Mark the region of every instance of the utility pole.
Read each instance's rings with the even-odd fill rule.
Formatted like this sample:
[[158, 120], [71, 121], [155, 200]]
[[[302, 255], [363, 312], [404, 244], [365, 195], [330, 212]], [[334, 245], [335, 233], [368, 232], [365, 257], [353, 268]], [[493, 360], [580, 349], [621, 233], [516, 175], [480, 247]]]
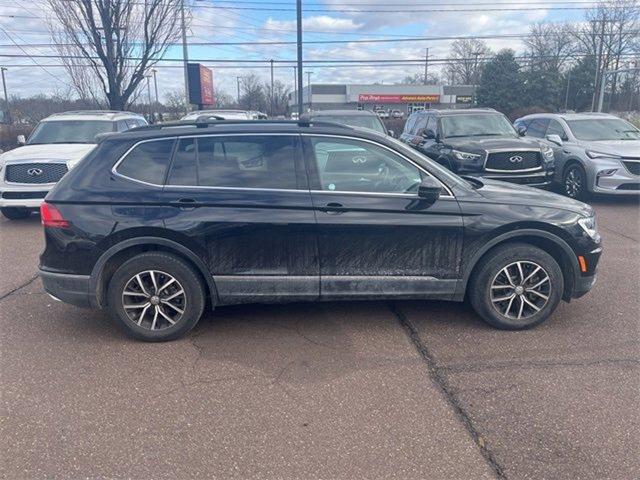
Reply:
[[478, 69], [478, 60], [479, 54], [482, 52], [477, 51], [473, 54], [475, 58], [474, 63], [474, 75], [473, 96], [473, 106], [477, 105], [477, 85], [479, 80]]
[[428, 66], [429, 56], [429, 48], [426, 48], [425, 62], [424, 69], [424, 80], [423, 84], [426, 85], [427, 85]]
[[0, 67], [1, 74], [2, 78], [3, 87], [5, 102], [5, 107], [7, 118], [7, 122], [10, 126], [12, 122], [11, 120], [11, 116], [9, 106], [7, 90], [5, 75], [5, 71], [9, 70], [5, 67]]
[[302, 96], [303, 81], [302, 62], [302, 0], [296, 0], [297, 28], [297, 80], [298, 90], [297, 94], [298, 112], [299, 116], [303, 115]]
[[565, 97], [564, 108], [565, 112], [567, 111], [568, 107], [568, 102], [570, 87], [571, 72], [570, 69], [567, 73], [567, 83]]
[[237, 82], [237, 101], [238, 107], [240, 104], [240, 83], [242, 78], [241, 76], [237, 76], [236, 78]]
[[597, 62], [595, 76], [594, 89], [592, 98], [592, 102], [591, 111], [594, 112], [596, 107], [597, 93], [600, 79], [600, 82], [604, 81], [604, 78], [600, 78], [600, 74], [602, 58], [602, 54], [604, 41], [604, 33], [605, 23], [604, 19], [600, 20], [601, 26], [601, 32], [599, 45], [598, 50]]
[[189, 90], [188, 58], [188, 51], [186, 30], [185, 11], [185, 4], [186, 0], [181, 0], [181, 23], [182, 37], [183, 57], [184, 77], [185, 99], [185, 108], [188, 113], [190, 109]]
[[274, 110], [274, 61], [272, 58], [270, 61], [270, 116], [273, 116]]
[[315, 73], [312, 71], [308, 71], [306, 72], [307, 76], [308, 98], [309, 107], [309, 111], [313, 110], [312, 109], [312, 99], [311, 84], [310, 80], [311, 74]]
[[611, 70], [607, 70], [603, 72], [601, 80], [599, 93], [598, 97], [597, 108], [597, 112], [601, 112], [602, 110], [605, 91], [606, 80], [609, 75], [616, 75], [619, 73], [632, 72], [636, 72], [640, 71], [640, 68], [626, 68], [628, 69]]
[[159, 103], [158, 94], [157, 79], [156, 75], [157, 71], [158, 70], [154, 68], [152, 71], [154, 83], [155, 99], [156, 104], [158, 105]]
[[150, 123], [154, 123], [155, 118], [154, 113], [152, 106], [151, 96], [150, 81], [151, 75], [145, 75], [147, 87], [148, 100], [149, 110], [149, 117]]

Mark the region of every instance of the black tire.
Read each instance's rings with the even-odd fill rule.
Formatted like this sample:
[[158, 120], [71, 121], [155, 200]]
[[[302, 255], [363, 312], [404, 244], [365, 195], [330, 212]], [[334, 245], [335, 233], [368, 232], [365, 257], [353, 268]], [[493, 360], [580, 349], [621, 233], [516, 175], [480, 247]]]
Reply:
[[[174, 340], [188, 333], [197, 323], [202, 315], [206, 301], [204, 287], [197, 273], [187, 262], [172, 254], [161, 252], [150, 252], [137, 255], [123, 263], [115, 272], [109, 283], [107, 297], [108, 309], [111, 316], [127, 335], [140, 340], [154, 342]], [[156, 297], [156, 302], [163, 302], [159, 299], [163, 294], [167, 298], [180, 289], [184, 292], [177, 297], [178, 306], [183, 308], [182, 313], [178, 313], [164, 303], [150, 306], [151, 312], [145, 313], [140, 325], [128, 314], [124, 307], [125, 297], [123, 293], [126, 287], [131, 292], [131, 282], [137, 274], [141, 274], [142, 281], [148, 283], [143, 288], [149, 295], [146, 299], [141, 291], [138, 295], [141, 303], [150, 303], [152, 295]], [[160, 283], [173, 277], [175, 282], [158, 295], [153, 292], [153, 284], [149, 284], [150, 278], [149, 270], [155, 271], [154, 283]], [[156, 313], [158, 320], [153, 320], [159, 327], [153, 331], [152, 319], [154, 314], [158, 309], [175, 320], [173, 325]], [[162, 286], [158, 284], [157, 289], [162, 291]], [[134, 286], [139, 284], [136, 279]], [[138, 314], [138, 318], [144, 315]]]
[[31, 214], [31, 210], [27, 208], [23, 207], [4, 207], [0, 209], [0, 211], [5, 218], [12, 220], [18, 220], [28, 218]]
[[572, 163], [564, 170], [561, 188], [563, 194], [571, 198], [579, 200], [585, 199], [587, 196], [587, 177], [584, 169], [580, 164]]
[[[496, 328], [508, 330], [518, 330], [531, 328], [543, 322], [554, 312], [562, 297], [564, 286], [564, 279], [561, 268], [553, 257], [538, 247], [522, 243], [507, 243], [488, 252], [477, 267], [468, 285], [469, 299], [474, 309], [483, 320]], [[537, 266], [542, 268], [534, 276], [523, 285], [531, 287], [542, 279], [543, 283], [538, 292], [548, 297], [546, 301], [537, 294], [531, 293], [529, 289], [521, 290], [523, 294], [518, 294], [515, 288], [499, 286], [492, 290], [492, 285], [505, 284], [506, 276], [503, 269], [509, 268], [512, 276], [507, 282], [522, 286], [522, 282], [518, 282], [519, 268], [523, 270], [525, 279]], [[496, 300], [514, 294], [514, 303], [510, 304], [508, 299], [503, 302], [496, 302]], [[530, 306], [526, 301], [534, 304], [539, 311]], [[543, 281], [545, 273], [548, 278], [547, 282]], [[509, 312], [508, 316], [503, 312]]]

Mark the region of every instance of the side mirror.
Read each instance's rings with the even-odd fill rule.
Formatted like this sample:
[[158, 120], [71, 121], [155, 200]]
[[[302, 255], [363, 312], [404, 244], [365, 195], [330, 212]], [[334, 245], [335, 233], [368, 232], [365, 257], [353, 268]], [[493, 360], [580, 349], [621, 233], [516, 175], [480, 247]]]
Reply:
[[521, 125], [517, 127], [517, 132], [519, 136], [525, 136], [527, 130], [525, 126], [523, 125]]
[[555, 144], [558, 146], [562, 146], [563, 142], [563, 141], [559, 135], [555, 134], [548, 134], [550, 135], [546, 135], [546, 140]]
[[26, 140], [25, 136], [21, 134], [17, 136], [17, 143], [20, 145], [24, 145], [26, 144]]
[[388, 135], [389, 135], [394, 138], [397, 138], [396, 134], [394, 130], [388, 130]]
[[431, 140], [437, 140], [437, 135], [435, 131], [431, 129], [425, 129], [422, 134], [423, 138]]
[[423, 200], [431, 204], [435, 203], [435, 202], [439, 197], [442, 191], [442, 187], [438, 181], [434, 177], [428, 176], [423, 178], [421, 183], [418, 188], [418, 197]]

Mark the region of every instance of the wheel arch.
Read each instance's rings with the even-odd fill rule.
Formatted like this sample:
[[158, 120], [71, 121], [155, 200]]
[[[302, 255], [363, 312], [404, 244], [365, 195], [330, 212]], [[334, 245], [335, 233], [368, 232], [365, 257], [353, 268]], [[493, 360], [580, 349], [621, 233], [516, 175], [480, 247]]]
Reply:
[[197, 272], [206, 289], [212, 307], [217, 303], [218, 297], [215, 283], [206, 265], [193, 251], [181, 244], [167, 238], [150, 236], [126, 239], [112, 246], [101, 255], [94, 266], [90, 275], [89, 292], [95, 292], [96, 307], [101, 308], [105, 305], [108, 283], [118, 267], [123, 262], [140, 253], [152, 251], [160, 251], [173, 254], [188, 262]]
[[484, 244], [471, 258], [466, 265], [462, 277], [459, 282], [455, 296], [459, 300], [464, 299], [471, 278], [483, 258], [491, 251], [497, 247], [512, 242], [526, 243], [540, 248], [548, 253], [558, 262], [564, 277], [564, 283], [563, 300], [569, 301], [576, 284], [576, 278], [580, 271], [576, 255], [566, 241], [560, 237], [548, 231], [530, 228], [502, 233]]

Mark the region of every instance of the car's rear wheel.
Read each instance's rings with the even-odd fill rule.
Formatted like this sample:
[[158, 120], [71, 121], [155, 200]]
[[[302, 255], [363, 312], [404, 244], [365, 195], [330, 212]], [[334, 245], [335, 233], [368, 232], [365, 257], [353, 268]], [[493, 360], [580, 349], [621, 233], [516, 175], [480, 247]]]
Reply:
[[563, 187], [563, 193], [571, 198], [578, 199], [585, 199], [587, 192], [587, 182], [586, 173], [583, 167], [578, 164], [572, 164], [564, 171], [562, 189]]
[[531, 328], [543, 322], [553, 313], [561, 299], [564, 286], [564, 279], [561, 268], [553, 257], [539, 248], [531, 245], [519, 243], [512, 243], [501, 246], [490, 252], [482, 259], [469, 284], [469, 298], [474, 309], [485, 321], [495, 327], [502, 329], [515, 330]]
[[31, 214], [31, 210], [27, 208], [21, 207], [2, 207], [0, 211], [5, 218], [12, 220], [16, 220], [28, 218]]
[[197, 272], [187, 263], [177, 256], [161, 252], [151, 252], [138, 255], [123, 263], [116, 271], [111, 279], [108, 289], [108, 308], [112, 316], [128, 335], [146, 341], [166, 341], [176, 339], [190, 331], [197, 323], [201, 316], [205, 305], [205, 291]]

